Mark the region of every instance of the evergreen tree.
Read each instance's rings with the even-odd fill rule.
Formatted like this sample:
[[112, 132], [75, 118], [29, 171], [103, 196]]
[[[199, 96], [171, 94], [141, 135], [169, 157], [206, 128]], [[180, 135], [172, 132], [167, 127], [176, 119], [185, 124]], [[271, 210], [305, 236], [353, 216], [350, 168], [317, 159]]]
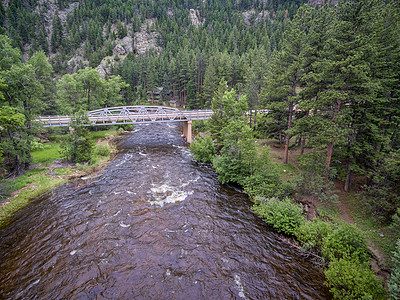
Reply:
[[273, 55], [270, 62], [269, 73], [267, 76], [267, 86], [264, 92], [264, 102], [263, 106], [272, 111], [285, 111], [287, 118], [285, 137], [285, 147], [283, 161], [286, 165], [288, 162], [288, 154], [290, 139], [290, 132], [295, 111], [295, 107], [299, 101], [299, 97], [296, 90], [301, 84], [301, 79], [304, 62], [304, 52], [307, 33], [310, 25], [311, 13], [311, 9], [306, 6], [302, 6], [299, 10], [292, 22], [288, 22], [284, 35], [282, 43], [282, 49]]
[[56, 53], [58, 49], [62, 44], [63, 38], [63, 27], [57, 11], [56, 10], [52, 23], [53, 27], [52, 25], [51, 45], [53, 54], [54, 53]]
[[[321, 145], [325, 143], [326, 147], [326, 169], [327, 175], [331, 164], [333, 152], [335, 144], [344, 164], [347, 175], [345, 186], [347, 192], [350, 188], [352, 175], [354, 170], [358, 170], [360, 164], [359, 153], [372, 153], [370, 146], [377, 137], [376, 123], [374, 119], [379, 116], [368, 113], [376, 104], [376, 90], [379, 86], [378, 82], [373, 78], [371, 71], [371, 58], [374, 51], [374, 43], [372, 38], [371, 29], [374, 18], [372, 13], [373, 1], [359, 1], [355, 0], [340, 4], [331, 10], [332, 18], [326, 33], [326, 41], [320, 51], [314, 55], [316, 58], [312, 65], [312, 69], [305, 76], [307, 94], [316, 96], [308, 100], [308, 105], [303, 106], [314, 111], [310, 117], [319, 128], [314, 130], [319, 138]], [[364, 158], [370, 161], [370, 157]]]

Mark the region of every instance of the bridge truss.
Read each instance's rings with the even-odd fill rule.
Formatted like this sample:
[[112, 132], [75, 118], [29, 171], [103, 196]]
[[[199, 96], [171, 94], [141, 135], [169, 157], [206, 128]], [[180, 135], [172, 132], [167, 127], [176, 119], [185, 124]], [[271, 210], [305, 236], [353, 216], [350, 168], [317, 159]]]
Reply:
[[[209, 119], [214, 112], [211, 110], [188, 110], [182, 111], [175, 108], [159, 106], [122, 106], [120, 107], [115, 107], [100, 109], [88, 112], [87, 116], [91, 125], [107, 125], [130, 124], [144, 123], [165, 122], [185, 122], [193, 120]], [[36, 119], [45, 127], [52, 127], [69, 126], [72, 119], [70, 116], [43, 116]]]

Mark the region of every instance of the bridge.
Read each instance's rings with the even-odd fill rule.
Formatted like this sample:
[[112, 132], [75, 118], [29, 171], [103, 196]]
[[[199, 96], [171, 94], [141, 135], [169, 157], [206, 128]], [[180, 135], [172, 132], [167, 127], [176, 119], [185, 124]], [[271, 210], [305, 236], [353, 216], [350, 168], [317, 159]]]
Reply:
[[[86, 114], [91, 125], [97, 126], [102, 125], [109, 125], [130, 124], [164, 122], [184, 122], [183, 132], [188, 142], [192, 142], [192, 132], [191, 128], [192, 120], [196, 120], [209, 119], [214, 112], [211, 110], [179, 110], [175, 108], [159, 106], [123, 106], [117, 107], [105, 108], [91, 111]], [[71, 122], [74, 119], [69, 116], [42, 116], [37, 119], [44, 127], [51, 127], [70, 126]]]

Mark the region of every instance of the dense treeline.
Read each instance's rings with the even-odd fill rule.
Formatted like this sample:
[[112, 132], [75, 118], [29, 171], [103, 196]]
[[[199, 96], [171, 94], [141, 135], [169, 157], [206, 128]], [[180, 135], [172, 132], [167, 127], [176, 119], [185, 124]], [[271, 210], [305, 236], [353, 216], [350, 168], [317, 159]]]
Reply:
[[[0, 2], [0, 129], [2, 175], [21, 174], [30, 165], [30, 154], [38, 128], [34, 121], [39, 114], [74, 114], [107, 106], [176, 102], [178, 106], [192, 108], [214, 108], [215, 114], [208, 125], [211, 135], [192, 145], [197, 158], [213, 163], [223, 182], [239, 182], [252, 197], [277, 197], [283, 200], [296, 189], [320, 200], [329, 197], [328, 188], [333, 180], [343, 180], [345, 191], [350, 192], [355, 176], [364, 178], [363, 195], [366, 207], [383, 224], [391, 224], [398, 234], [400, 227], [400, 102], [400, 52], [399, 3], [394, 0], [350, 0], [322, 7], [302, 6], [306, 1], [201, 1], [155, 1], [83, 0], [78, 3], [62, 0], [57, 1], [58, 11], [49, 16], [49, 2], [9, 0], [6, 7]], [[273, 169], [267, 153], [257, 155], [254, 143], [256, 137], [275, 138], [285, 145], [283, 163], [289, 162], [291, 148], [300, 147], [302, 155], [298, 164], [303, 169], [295, 187], [285, 185]], [[134, 51], [121, 60], [114, 50], [117, 41], [141, 31], [149, 18], [154, 21], [145, 31], [157, 33], [159, 51], [151, 50], [141, 56]], [[104, 79], [95, 69], [104, 57], [113, 57], [115, 63]], [[78, 52], [82, 53], [74, 74], [67, 74], [67, 64]], [[189, 9], [195, 9], [202, 24], [192, 25]], [[245, 22], [243, 11], [255, 10]], [[259, 114], [258, 110], [268, 110], [269, 114]], [[395, 292], [399, 293], [398, 285], [393, 284]], [[161, 94], [154, 101], [154, 93]], [[62, 13], [70, 8], [70, 14]], [[245, 114], [251, 108], [252, 114]]]

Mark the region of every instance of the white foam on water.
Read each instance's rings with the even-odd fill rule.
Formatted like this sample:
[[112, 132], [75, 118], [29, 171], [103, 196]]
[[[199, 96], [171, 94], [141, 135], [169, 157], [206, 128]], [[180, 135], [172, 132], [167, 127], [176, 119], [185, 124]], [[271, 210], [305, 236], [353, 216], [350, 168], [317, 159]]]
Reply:
[[130, 227], [130, 225], [128, 224], [124, 224], [122, 221], [119, 225], [124, 228]]
[[240, 279], [240, 276], [236, 274], [235, 273], [234, 280], [235, 278], [235, 283], [236, 287], [239, 292], [238, 294], [239, 296], [240, 297], [244, 299], [248, 299], [247, 298], [244, 293], [244, 289]]
[[71, 256], [75, 255], [77, 251], [78, 250], [72, 250], [70, 253]]
[[120, 209], [118, 212], [113, 215], [114, 217], [118, 215], [120, 213]]
[[179, 188], [166, 184], [162, 184], [161, 186], [157, 186], [153, 183], [153, 188], [150, 188], [153, 200], [149, 200], [150, 205], [155, 205], [163, 207], [166, 204], [170, 203], [174, 203], [184, 201], [187, 197], [187, 196], [192, 194], [193, 192], [192, 191], [188, 192], [180, 190], [176, 190]]
[[133, 154], [127, 153], [125, 154], [124, 154], [121, 161], [117, 164], [116, 163], [116, 167], [119, 167], [120, 166], [129, 160], [133, 157]]

